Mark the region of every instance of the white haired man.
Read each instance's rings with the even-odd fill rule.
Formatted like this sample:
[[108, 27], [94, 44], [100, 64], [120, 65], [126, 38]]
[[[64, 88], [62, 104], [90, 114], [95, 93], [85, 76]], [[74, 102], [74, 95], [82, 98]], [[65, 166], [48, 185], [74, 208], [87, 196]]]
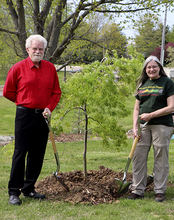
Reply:
[[[17, 107], [16, 111], [15, 126], [15, 146], [12, 163], [10, 178], [8, 186], [9, 198], [9, 204], [16, 205], [20, 205], [21, 201], [19, 197], [22, 192], [25, 197], [40, 199], [44, 199], [45, 195], [40, 194], [35, 191], [35, 183], [41, 171], [42, 166], [49, 133], [47, 125], [45, 121], [46, 113], [50, 115], [60, 100], [61, 94], [57, 73], [53, 64], [47, 61], [43, 60], [44, 52], [47, 45], [46, 39], [40, 35], [31, 35], [26, 41], [26, 49], [29, 57], [17, 63], [9, 70], [4, 87], [3, 92], [4, 97], [15, 103]], [[25, 159], [27, 155], [26, 170], [25, 167]]]

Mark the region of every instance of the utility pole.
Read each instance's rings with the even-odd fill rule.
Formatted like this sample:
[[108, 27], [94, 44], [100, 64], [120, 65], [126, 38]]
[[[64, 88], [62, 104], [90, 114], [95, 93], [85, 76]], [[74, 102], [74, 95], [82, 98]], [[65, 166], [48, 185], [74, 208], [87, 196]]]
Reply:
[[164, 54], [165, 40], [165, 35], [166, 27], [167, 13], [167, 2], [166, 4], [165, 13], [165, 17], [164, 21], [163, 30], [162, 36], [161, 51], [160, 62], [163, 67], [164, 61]]
[[[64, 75], [63, 80], [66, 84], [66, 65], [64, 68]], [[67, 19], [67, 3], [68, 5], [67, 1], [69, 0], [66, 0], [66, 6], [65, 4], [66, 9], [65, 7], [66, 11], [66, 21]], [[67, 26], [66, 28], [65, 37], [67, 34]]]

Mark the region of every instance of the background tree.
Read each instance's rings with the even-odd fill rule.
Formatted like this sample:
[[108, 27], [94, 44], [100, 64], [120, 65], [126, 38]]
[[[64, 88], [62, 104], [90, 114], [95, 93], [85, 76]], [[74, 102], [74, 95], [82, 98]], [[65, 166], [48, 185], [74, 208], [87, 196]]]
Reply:
[[[103, 44], [104, 48], [103, 49], [104, 51], [106, 47], [109, 51], [107, 52], [114, 50], [118, 51], [117, 52], [118, 57], [125, 56], [126, 54], [126, 49], [127, 43], [126, 36], [123, 35], [121, 31], [123, 30], [116, 24], [112, 22], [107, 22], [103, 27], [101, 35], [102, 37]], [[111, 53], [110, 54], [111, 56]]]
[[108, 17], [105, 17], [99, 14], [98, 15], [90, 18], [91, 19], [85, 20], [80, 24], [78, 29], [75, 32], [75, 39], [69, 46], [62, 55], [62, 59], [67, 60], [69, 60], [73, 58], [74, 61], [78, 60], [78, 57], [81, 56], [81, 61], [85, 62], [83, 63], [88, 63], [93, 62], [97, 60], [102, 60], [107, 50], [110, 54], [112, 54], [112, 50], [116, 50], [119, 57], [124, 56], [125, 56], [126, 52], [126, 47], [127, 43], [126, 38], [122, 33], [121, 30], [123, 29], [111, 21], [109, 21]]
[[[171, 48], [174, 48], [174, 43], [170, 42], [166, 44], [164, 48], [164, 65], [166, 65], [170, 63], [171, 61], [170, 57], [173, 55], [171, 54], [170, 56], [170, 52], [172, 53], [172, 50], [170, 49], [168, 51], [169, 46]], [[156, 47], [158, 48], [155, 48], [154, 52], [151, 53], [151, 55], [153, 55], [157, 57], [158, 57], [159, 61], [160, 60], [161, 52], [161, 47]]]
[[0, 17], [2, 21], [0, 24], [0, 31], [6, 34], [6, 39], [8, 39], [8, 42], [14, 50], [17, 56], [23, 58], [27, 57], [27, 53], [25, 49], [25, 41], [28, 35], [35, 33], [43, 35], [48, 41], [48, 46], [44, 58], [54, 63], [58, 63], [60, 58], [62, 54], [67, 48], [71, 42], [75, 39], [75, 32], [84, 19], [92, 15], [92, 12], [105, 13], [110, 13], [115, 16], [114, 18], [116, 19], [116, 15], [120, 15], [122, 13], [127, 13], [130, 19], [132, 12], [140, 12], [144, 10], [152, 10], [153, 12], [157, 12], [159, 7], [168, 1], [172, 6], [173, 1], [162, 0], [157, 2], [156, 0], [139, 1], [139, 0], [130, 1], [124, 0], [115, 1], [105, 0], [99, 0], [93, 1], [83, 0], [75, 1], [74, 4], [69, 5], [66, 0], [40, 0], [42, 1], [35, 0], [31, 1], [21, 0], [1, 0]]
[[174, 67], [174, 47], [169, 46], [167, 49], [168, 54], [169, 53], [167, 58], [166, 59], [168, 68], [169, 67]]
[[166, 39], [167, 43], [170, 42], [174, 43], [174, 24], [171, 29], [170, 31], [170, 28], [166, 35]]
[[135, 44], [137, 51], [143, 54], [145, 58], [149, 56], [149, 54], [155, 50], [155, 48], [160, 46], [161, 45], [162, 37], [162, 33], [163, 27], [162, 23], [159, 23], [157, 17], [152, 15], [153, 14], [147, 14], [143, 16], [142, 16], [139, 22], [137, 22], [135, 26], [136, 30], [138, 33], [135, 37], [134, 42], [135, 40]]
[[103, 57], [103, 45], [101, 39], [101, 27], [106, 21], [106, 17], [102, 16], [102, 14], [98, 14], [97, 16], [95, 15], [83, 20], [83, 21], [75, 32], [75, 36], [73, 41], [71, 43], [63, 53], [61, 57], [64, 61], [71, 61], [75, 62], [79, 60], [80, 57], [81, 61], [81, 62], [88, 63], [93, 62], [97, 60], [101, 60]]
[[[20, 60], [19, 57], [16, 56], [13, 50], [13, 48], [9, 47], [12, 45], [9, 45], [7, 40], [3, 33], [0, 33], [0, 76], [5, 80], [7, 73], [12, 65], [15, 63]], [[8, 48], [7, 46], [8, 44]], [[2, 39], [4, 40], [1, 40]]]

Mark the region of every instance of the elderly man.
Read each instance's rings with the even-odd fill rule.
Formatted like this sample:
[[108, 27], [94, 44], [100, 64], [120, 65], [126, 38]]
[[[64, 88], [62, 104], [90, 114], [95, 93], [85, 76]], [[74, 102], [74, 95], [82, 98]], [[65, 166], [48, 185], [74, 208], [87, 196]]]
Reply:
[[[17, 107], [16, 111], [15, 126], [15, 147], [12, 162], [11, 174], [8, 186], [9, 198], [9, 204], [20, 205], [21, 201], [19, 198], [21, 191], [25, 197], [39, 199], [43, 199], [46, 197], [36, 192], [34, 186], [41, 171], [48, 138], [48, 128], [44, 118], [47, 113], [50, 115], [60, 100], [61, 95], [61, 91], [59, 86], [59, 82], [56, 70], [53, 64], [47, 61], [43, 60], [44, 52], [47, 45], [47, 40], [40, 35], [31, 35], [26, 41], [26, 49], [29, 57], [17, 63], [9, 70], [3, 91], [3, 96], [15, 103]], [[25, 167], [25, 160], [27, 154], [26, 170]]]

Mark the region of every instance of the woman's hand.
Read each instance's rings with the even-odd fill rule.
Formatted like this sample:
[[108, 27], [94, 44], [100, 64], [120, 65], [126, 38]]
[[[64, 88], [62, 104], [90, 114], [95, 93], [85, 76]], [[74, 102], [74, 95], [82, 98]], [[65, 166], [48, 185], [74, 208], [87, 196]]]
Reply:
[[138, 137], [138, 125], [135, 127], [133, 127], [133, 132], [134, 138], [137, 137]]
[[141, 120], [146, 121], [146, 122], [150, 120], [151, 118], [152, 120], [152, 114], [150, 113], [143, 113], [141, 116]]

